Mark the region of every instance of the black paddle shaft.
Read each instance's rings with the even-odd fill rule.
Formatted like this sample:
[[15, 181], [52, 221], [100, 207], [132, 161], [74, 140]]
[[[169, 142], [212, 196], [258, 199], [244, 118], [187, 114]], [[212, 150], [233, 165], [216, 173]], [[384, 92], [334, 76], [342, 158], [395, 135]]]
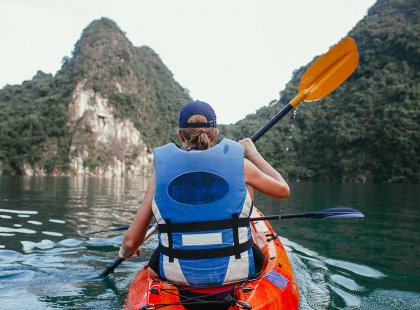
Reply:
[[279, 220], [283, 219], [304, 218], [320, 219], [327, 218], [359, 218], [364, 217], [363, 213], [357, 210], [350, 208], [330, 208], [325, 210], [317, 211], [300, 213], [288, 214], [279, 215], [265, 216], [253, 218], [250, 218], [250, 221], [267, 220]]
[[273, 126], [283, 117], [291, 110], [293, 109], [293, 106], [289, 104], [288, 104], [269, 121], [254, 134], [251, 138], [251, 139], [254, 143], [262, 136]]
[[294, 218], [321, 218], [326, 216], [324, 214], [312, 213], [298, 213], [296, 214], [274, 215], [272, 216], [265, 216], [254, 218], [250, 218], [250, 221], [269, 220], [291, 219]]
[[117, 257], [113, 262], [114, 263], [109, 264], [98, 276], [94, 277], [94, 279], [97, 279], [105, 277], [109, 275], [109, 274], [114, 272], [115, 268], [116, 268], [126, 259], [124, 258]]

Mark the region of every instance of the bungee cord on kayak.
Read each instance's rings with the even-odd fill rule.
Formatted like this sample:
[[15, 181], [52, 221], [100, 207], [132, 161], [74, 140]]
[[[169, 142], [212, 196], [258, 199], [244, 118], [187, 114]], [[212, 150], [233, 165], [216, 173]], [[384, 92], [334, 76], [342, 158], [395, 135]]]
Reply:
[[157, 295], [163, 292], [164, 293], [178, 297], [181, 299], [179, 302], [170, 303], [148, 304], [143, 305], [138, 309], [145, 310], [158, 309], [173, 306], [206, 306], [210, 305], [215, 306], [237, 306], [242, 309], [252, 309], [252, 307], [247, 303], [234, 297], [234, 292], [239, 289], [244, 290], [249, 292], [253, 290], [253, 288], [247, 288], [242, 286], [250, 281], [243, 281], [230, 291], [232, 294], [226, 295], [223, 299], [219, 300], [208, 300], [220, 293], [206, 294], [198, 295], [194, 297], [182, 294], [183, 292], [188, 291], [188, 289], [178, 288], [169, 288], [161, 289], [156, 287], [152, 287], [149, 292]]

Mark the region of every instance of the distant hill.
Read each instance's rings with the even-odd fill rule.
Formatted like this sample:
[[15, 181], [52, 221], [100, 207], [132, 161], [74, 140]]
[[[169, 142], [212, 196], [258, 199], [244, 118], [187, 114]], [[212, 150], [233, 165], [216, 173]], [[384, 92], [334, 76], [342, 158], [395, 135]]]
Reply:
[[179, 107], [190, 99], [186, 90], [175, 81], [172, 74], [150, 47], [134, 47], [114, 22], [106, 18], [94, 21], [84, 30], [80, 39], [75, 46], [72, 57], [64, 57], [62, 67], [55, 76], [38, 72], [32, 80], [26, 81], [21, 85], [7, 86], [0, 90], [0, 172], [7, 174], [100, 174], [109, 175], [133, 173], [138, 174], [147, 173], [151, 159], [150, 151], [152, 147], [168, 142], [170, 137], [174, 135]]
[[[420, 89], [419, 72], [420, 50], [419, 1], [409, 0], [379, 0], [369, 11], [367, 16], [357, 24], [349, 34], [357, 43], [360, 55], [360, 64], [355, 74], [346, 82], [327, 97], [316, 103], [302, 103], [295, 113], [282, 120], [257, 142], [258, 147], [271, 163], [286, 175], [288, 179], [353, 182], [404, 182], [420, 183]], [[300, 77], [311, 64], [295, 71], [292, 79], [280, 94], [280, 99], [233, 125], [225, 126], [224, 130], [227, 136], [237, 138], [251, 135], [273, 116], [296, 95]]]

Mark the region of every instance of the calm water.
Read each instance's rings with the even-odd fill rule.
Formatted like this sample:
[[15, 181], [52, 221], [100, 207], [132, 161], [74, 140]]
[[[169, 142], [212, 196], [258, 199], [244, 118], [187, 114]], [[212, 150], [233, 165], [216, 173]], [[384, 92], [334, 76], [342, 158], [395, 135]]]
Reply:
[[[0, 309], [121, 309], [131, 279], [138, 268], [144, 265], [157, 242], [154, 236], [143, 248], [142, 257], [124, 262], [108, 280], [86, 281], [88, 277], [100, 273], [107, 264], [114, 259], [121, 241], [120, 234], [101, 234], [86, 237], [87, 232], [127, 224], [132, 219], [144, 190], [143, 180], [85, 178], [29, 178], [0, 176]], [[367, 185], [319, 183], [293, 183], [292, 188], [292, 198], [281, 202], [257, 197], [257, 205], [266, 215], [317, 210], [333, 207], [352, 207], [365, 213], [365, 219], [318, 220], [298, 219], [272, 222], [288, 250], [301, 291], [301, 309], [420, 309], [420, 228], [420, 185]]]

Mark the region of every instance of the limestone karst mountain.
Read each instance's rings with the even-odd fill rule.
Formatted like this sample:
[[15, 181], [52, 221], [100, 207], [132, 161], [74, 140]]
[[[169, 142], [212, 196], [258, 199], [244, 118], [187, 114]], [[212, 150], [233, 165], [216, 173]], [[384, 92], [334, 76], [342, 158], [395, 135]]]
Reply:
[[134, 47], [114, 22], [106, 18], [94, 21], [84, 30], [74, 49], [72, 57], [64, 57], [62, 67], [54, 77], [40, 72], [31, 80], [16, 86], [7, 86], [0, 91], [0, 105], [2, 112], [0, 116], [0, 160], [3, 173], [34, 175], [57, 174], [138, 175], [147, 174], [150, 169], [152, 157], [150, 151], [153, 146], [167, 142], [174, 130], [180, 106], [190, 99], [188, 92], [175, 81], [172, 74], [152, 49], [146, 46]]

